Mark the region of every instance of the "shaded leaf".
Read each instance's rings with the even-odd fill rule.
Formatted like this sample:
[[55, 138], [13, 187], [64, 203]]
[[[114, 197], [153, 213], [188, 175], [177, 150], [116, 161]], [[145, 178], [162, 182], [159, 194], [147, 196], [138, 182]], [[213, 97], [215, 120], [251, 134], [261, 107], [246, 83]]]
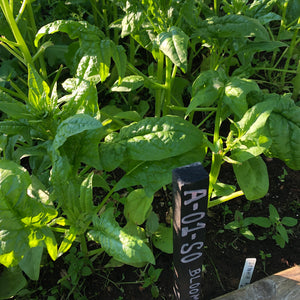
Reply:
[[101, 218], [95, 217], [93, 218], [93, 222], [95, 229], [88, 232], [88, 236], [93, 240], [101, 244], [101, 245], [108, 255], [113, 256], [117, 260], [124, 263], [129, 264], [143, 263], [147, 262], [155, 264], [155, 260], [153, 254], [149, 248], [142, 239], [130, 235], [125, 232], [114, 219], [113, 208], [109, 208], [99, 217]]

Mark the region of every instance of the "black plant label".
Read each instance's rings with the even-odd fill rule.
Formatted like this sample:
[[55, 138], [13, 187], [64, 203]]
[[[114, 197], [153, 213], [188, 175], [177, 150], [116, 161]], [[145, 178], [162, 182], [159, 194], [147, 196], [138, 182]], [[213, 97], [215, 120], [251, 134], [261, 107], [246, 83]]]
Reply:
[[173, 210], [174, 214], [173, 227], [173, 251], [174, 273], [174, 290], [175, 298], [183, 300], [194, 299], [200, 299], [201, 287], [200, 283], [203, 257], [203, 253], [205, 234], [209, 179], [208, 174], [200, 162], [182, 167], [173, 170]]

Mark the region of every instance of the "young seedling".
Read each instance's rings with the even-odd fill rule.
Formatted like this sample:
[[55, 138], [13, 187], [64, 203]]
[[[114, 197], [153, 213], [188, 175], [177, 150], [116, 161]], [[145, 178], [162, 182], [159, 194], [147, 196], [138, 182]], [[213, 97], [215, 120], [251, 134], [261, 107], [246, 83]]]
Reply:
[[266, 253], [262, 250], [260, 250], [259, 254], [261, 258], [263, 267], [263, 270], [266, 275], [269, 275], [266, 272], [266, 262], [267, 258], [271, 258], [272, 257], [271, 253]]
[[251, 240], [255, 240], [255, 237], [253, 233], [249, 230], [248, 226], [252, 224], [252, 219], [251, 217], [243, 218], [243, 214], [240, 211], [236, 210], [235, 213], [234, 217], [234, 221], [233, 221], [229, 223], [224, 226], [224, 229], [228, 229], [233, 231], [238, 235], [242, 235], [248, 239]]
[[284, 248], [286, 243], [289, 241], [288, 234], [292, 233], [292, 229], [288, 229], [285, 227], [292, 227], [296, 225], [297, 225], [298, 221], [297, 219], [290, 217], [286, 217], [280, 218], [279, 214], [276, 208], [271, 204], [269, 206], [269, 216], [268, 218], [262, 217], [256, 217], [252, 218], [252, 223], [261, 227], [268, 228], [269, 228], [269, 232], [268, 232], [264, 235], [258, 239], [262, 240], [270, 236], [275, 240], [276, 244], [282, 248]]

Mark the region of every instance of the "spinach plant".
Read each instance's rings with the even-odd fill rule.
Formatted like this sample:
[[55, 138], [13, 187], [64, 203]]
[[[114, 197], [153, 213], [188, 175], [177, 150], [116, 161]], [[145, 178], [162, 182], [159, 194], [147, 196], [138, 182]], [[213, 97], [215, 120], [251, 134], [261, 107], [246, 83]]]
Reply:
[[[0, 141], [1, 229], [0, 263], [7, 267], [15, 267], [22, 270], [32, 279], [38, 279], [43, 251], [47, 251], [53, 260], [67, 252], [78, 241], [84, 257], [93, 257], [106, 253], [112, 257], [109, 266], [127, 264], [139, 267], [149, 263], [154, 264], [153, 246], [168, 253], [172, 252], [172, 228], [158, 222], [152, 208], [153, 197], [156, 191], [171, 182], [171, 170], [177, 167], [198, 161], [211, 160], [208, 208], [243, 195], [249, 200], [261, 199], [268, 191], [268, 171], [261, 155], [280, 158], [291, 168], [296, 170], [300, 169], [300, 110], [294, 99], [298, 97], [298, 69], [288, 69], [299, 41], [298, 20], [286, 12], [297, 5], [295, 1], [289, 1], [273, 13], [277, 1], [252, 1], [250, 6], [244, 1], [102, 1], [102, 8], [97, 1], [83, 7], [91, 10], [89, 21], [81, 19], [52, 20], [37, 31], [30, 1], [17, 1], [0, 0], [6, 36], [0, 39], [8, 58], [15, 61], [22, 72], [17, 85], [5, 72], [5, 84], [0, 80]], [[261, 80], [254, 77], [261, 66], [258, 58], [267, 54], [272, 56], [271, 65], [267, 71], [269, 82], [278, 67], [275, 62], [279, 54], [284, 66], [280, 82], [286, 82], [289, 73], [293, 77], [294, 94], [277, 94], [262, 89]], [[51, 65], [52, 75], [44, 58], [44, 50], [58, 51], [55, 42], [57, 35], [67, 40], [63, 47], [64, 59], [65, 67]], [[239, 188], [218, 181], [221, 168], [224, 163], [232, 164]], [[117, 103], [126, 102], [126, 93], [133, 92], [150, 95], [148, 99], [139, 99], [126, 110], [112, 103], [115, 98]], [[124, 193], [122, 217], [118, 219], [112, 195], [124, 189], [131, 189]], [[145, 52], [150, 66], [137, 65], [135, 59]], [[101, 187], [106, 194], [96, 201], [93, 192], [95, 186]], [[25, 35], [20, 24], [26, 21], [31, 28], [30, 35]], [[111, 173], [119, 175], [115, 182], [102, 175]], [[281, 21], [278, 36], [271, 24]], [[88, 249], [91, 240], [100, 246], [95, 250]], [[251, 220], [247, 219], [241, 234], [246, 233]], [[239, 224], [244, 220], [237, 212], [235, 222]], [[205, 127], [207, 121], [214, 125], [209, 132]], [[114, 11], [110, 16], [106, 11], [106, 7]], [[229, 124], [229, 131], [224, 131], [223, 126]], [[114, 31], [111, 40], [110, 27]]]

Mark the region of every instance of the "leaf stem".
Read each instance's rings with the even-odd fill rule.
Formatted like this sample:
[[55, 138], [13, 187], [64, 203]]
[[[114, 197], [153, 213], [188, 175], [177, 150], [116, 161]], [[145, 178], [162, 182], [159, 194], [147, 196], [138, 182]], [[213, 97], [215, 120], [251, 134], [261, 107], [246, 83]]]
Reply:
[[[162, 83], [163, 79], [164, 58], [164, 54], [160, 51], [159, 50], [159, 54], [157, 66], [157, 79], [159, 83]], [[156, 117], [160, 117], [161, 113], [162, 103], [162, 96], [163, 90], [159, 89], [155, 92], [155, 115]], [[164, 87], [165, 89], [165, 86]]]
[[[7, 21], [10, 27], [18, 45], [18, 46], [22, 53], [25, 61], [25, 65], [27, 65], [27, 63], [32, 63], [32, 58], [28, 48], [20, 32], [16, 22], [14, 18], [12, 8], [7, 1], [2, 0], [0, 3], [0, 6]], [[13, 1], [9, 2], [12, 4]], [[21, 62], [24, 63], [24, 61]]]
[[235, 192], [227, 196], [220, 197], [219, 199], [210, 201], [208, 203], [208, 208], [210, 208], [214, 206], [218, 205], [233, 199], [244, 195], [244, 192], [242, 191], [238, 191], [236, 192]]

